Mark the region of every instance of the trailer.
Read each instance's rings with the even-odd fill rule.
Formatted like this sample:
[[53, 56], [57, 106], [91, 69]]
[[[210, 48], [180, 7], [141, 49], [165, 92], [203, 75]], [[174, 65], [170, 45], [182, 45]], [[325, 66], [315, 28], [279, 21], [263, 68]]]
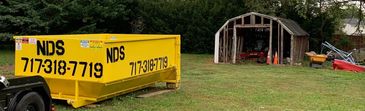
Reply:
[[18, 78], [7, 79], [3, 76], [0, 76], [0, 111], [50, 111], [53, 109], [52, 106], [52, 102], [51, 98], [47, 84], [43, 78], [39, 76], [24, 77]]
[[43, 77], [46, 81], [50, 89], [52, 99], [65, 100], [75, 108], [83, 106], [107, 99], [112, 97], [141, 89], [159, 82], [166, 83], [167, 88], [179, 89], [180, 83], [180, 35], [158, 35], [136, 34], [77, 34], [75, 35], [48, 35], [26, 36], [15, 36], [15, 75], [21, 77], [38, 75]]

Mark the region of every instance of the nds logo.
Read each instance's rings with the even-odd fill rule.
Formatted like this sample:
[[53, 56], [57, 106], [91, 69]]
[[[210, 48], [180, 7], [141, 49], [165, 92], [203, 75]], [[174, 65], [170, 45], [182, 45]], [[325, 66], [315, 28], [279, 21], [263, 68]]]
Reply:
[[106, 50], [107, 56], [107, 63], [111, 63], [118, 62], [120, 60], [124, 60], [125, 56], [125, 49], [123, 45], [119, 47], [117, 47], [107, 48], [107, 52]]
[[37, 55], [39, 55], [52, 56], [56, 54], [59, 55], [63, 55], [65, 52], [65, 48], [63, 47], [64, 45], [64, 41], [60, 40], [55, 41], [57, 42], [51, 40], [49, 41], [43, 41], [37, 40]]

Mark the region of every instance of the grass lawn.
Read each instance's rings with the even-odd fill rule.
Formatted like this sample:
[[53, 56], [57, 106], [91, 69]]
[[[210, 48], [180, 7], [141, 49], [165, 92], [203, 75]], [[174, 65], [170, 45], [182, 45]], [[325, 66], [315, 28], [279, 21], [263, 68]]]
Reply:
[[14, 72], [14, 60], [15, 56], [13, 50], [0, 50], [0, 75], [5, 75], [6, 77], [11, 76], [13, 76]]
[[[101, 111], [109, 110], [113, 111], [126, 110], [164, 110], [168, 111], [173, 110], [180, 110], [184, 111], [197, 110], [290, 110], [365, 110], [365, 77], [364, 73], [356, 73], [340, 71], [334, 71], [330, 69], [315, 69], [307, 67], [291, 66], [273, 66], [253, 64], [243, 64], [239, 65], [225, 64], [212, 64], [213, 55], [204, 55], [182, 54], [182, 86], [178, 91], [147, 98], [135, 98], [136, 95], [147, 90], [144, 90], [116, 97], [111, 99], [97, 103], [96, 107], [90, 108], [83, 107], [76, 110]], [[64, 102], [57, 102], [56, 107], [58, 111], [75, 110]], [[13, 64], [11, 61], [4, 63], [4, 53], [0, 51], [1, 57], [1, 65]], [[12, 59], [13, 53], [6, 56]]]
[[13, 50], [0, 50], [0, 66], [8, 65], [12, 65], [14, 64], [14, 60], [15, 56]]

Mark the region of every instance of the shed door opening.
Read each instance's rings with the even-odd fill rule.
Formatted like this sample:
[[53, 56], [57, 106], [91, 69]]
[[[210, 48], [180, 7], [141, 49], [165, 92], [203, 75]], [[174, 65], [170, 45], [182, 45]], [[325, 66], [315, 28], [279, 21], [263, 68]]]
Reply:
[[267, 55], [269, 48], [269, 37], [270, 31], [269, 33], [269, 28], [239, 28], [235, 29], [237, 30], [237, 60], [240, 61], [248, 61], [246, 60], [252, 61], [256, 61], [260, 63], [265, 63]]

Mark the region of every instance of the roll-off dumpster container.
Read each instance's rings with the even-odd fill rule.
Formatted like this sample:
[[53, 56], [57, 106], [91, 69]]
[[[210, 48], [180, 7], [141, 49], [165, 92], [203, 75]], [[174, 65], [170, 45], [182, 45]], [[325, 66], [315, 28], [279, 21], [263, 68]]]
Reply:
[[15, 76], [30, 76], [39, 75], [45, 78], [51, 90], [51, 95], [53, 99], [67, 100], [67, 102], [76, 108], [112, 97], [118, 95], [141, 89], [159, 82], [165, 82], [169, 88], [178, 88], [180, 81], [180, 35], [154, 35], [132, 34], [78, 34], [76, 35], [50, 35], [28, 36], [15, 36]]

